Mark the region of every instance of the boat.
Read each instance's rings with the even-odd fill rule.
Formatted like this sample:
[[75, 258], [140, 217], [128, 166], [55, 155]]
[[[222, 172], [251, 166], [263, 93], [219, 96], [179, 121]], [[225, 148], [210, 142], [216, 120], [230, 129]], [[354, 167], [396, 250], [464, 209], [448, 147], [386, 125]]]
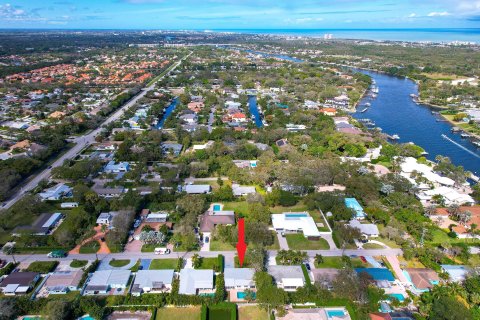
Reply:
[[378, 87], [375, 87], [371, 89], [372, 92], [376, 94], [380, 93], [379, 92], [379, 91]]
[[452, 132], [457, 133], [461, 131], [461, 129], [457, 127], [453, 127], [451, 130]]
[[366, 107], [370, 107], [372, 105], [368, 102], [366, 103], [365, 104]]
[[394, 140], [396, 140], [400, 139], [399, 135], [395, 134], [390, 136], [389, 135], [389, 139]]
[[368, 107], [363, 109], [359, 112], [363, 113], [367, 111], [368, 109]]
[[469, 138], [472, 136], [466, 133], [462, 133], [461, 135], [460, 133], [461, 138]]

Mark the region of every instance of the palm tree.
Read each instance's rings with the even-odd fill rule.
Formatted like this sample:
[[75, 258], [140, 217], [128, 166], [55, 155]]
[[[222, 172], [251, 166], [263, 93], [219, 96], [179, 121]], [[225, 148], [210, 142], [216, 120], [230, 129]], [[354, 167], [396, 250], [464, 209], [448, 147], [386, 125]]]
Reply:
[[15, 249], [15, 245], [13, 244], [6, 244], [8, 245], [4, 245], [4, 248], [3, 246], [2, 250], [5, 255], [11, 255], [13, 260], [14, 264], [16, 264], [16, 262], [14, 254], [16, 250]]
[[470, 211], [466, 210], [459, 214], [459, 218], [460, 222], [462, 222], [465, 226], [467, 223], [467, 222], [471, 220], [472, 214]]
[[320, 265], [321, 264], [324, 262], [324, 259], [322, 255], [320, 254], [316, 254], [314, 260], [316, 265]]
[[427, 217], [435, 214], [437, 208], [434, 204], [430, 205], [424, 209], [424, 213]]
[[457, 219], [460, 212], [460, 207], [459, 205], [454, 203], [455, 204], [451, 204], [447, 209], [447, 213], [448, 211], [449, 215]]

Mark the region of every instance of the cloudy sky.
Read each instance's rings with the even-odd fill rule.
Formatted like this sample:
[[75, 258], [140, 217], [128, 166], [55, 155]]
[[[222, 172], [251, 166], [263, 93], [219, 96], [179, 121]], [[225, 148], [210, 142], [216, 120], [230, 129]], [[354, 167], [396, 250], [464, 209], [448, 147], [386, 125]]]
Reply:
[[93, 29], [111, 28], [116, 29], [266, 29], [361, 28], [473, 28], [480, 27], [480, 0], [323, 0], [317, 1], [305, 0], [125, 0], [18, 0], [7, 2], [0, 0], [0, 28], [70, 28]]

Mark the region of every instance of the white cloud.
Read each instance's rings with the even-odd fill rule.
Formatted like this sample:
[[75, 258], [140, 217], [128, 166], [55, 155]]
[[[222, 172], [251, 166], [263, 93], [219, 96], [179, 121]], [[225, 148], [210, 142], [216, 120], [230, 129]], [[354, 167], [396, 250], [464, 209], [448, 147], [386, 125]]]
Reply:
[[410, 13], [412, 14], [408, 15], [408, 18], [412, 18], [417, 17], [417, 14], [415, 13]]
[[431, 12], [426, 16], [431, 17], [446, 16], [450, 16], [451, 14], [449, 12], [445, 11], [441, 12]]

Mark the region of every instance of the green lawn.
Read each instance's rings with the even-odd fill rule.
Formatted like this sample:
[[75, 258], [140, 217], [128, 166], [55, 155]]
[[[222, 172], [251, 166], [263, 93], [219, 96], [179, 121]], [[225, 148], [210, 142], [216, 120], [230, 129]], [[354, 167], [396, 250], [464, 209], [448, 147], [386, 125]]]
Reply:
[[87, 265], [88, 261], [86, 260], [79, 260], [75, 259], [70, 263], [70, 267], [75, 268], [81, 268]]
[[95, 253], [99, 250], [100, 246], [98, 242], [96, 241], [91, 241], [80, 247], [80, 253], [82, 254], [86, 254]]
[[157, 245], [152, 245], [144, 244], [143, 246], [142, 244], [141, 252], [154, 252], [155, 248], [159, 246]]
[[200, 319], [201, 309], [199, 305], [194, 307], [184, 307], [186, 308], [179, 307], [175, 307], [161, 308], [157, 309], [156, 320], [174, 319], [175, 320], [196, 320]]
[[[315, 263], [315, 267], [318, 268], [332, 268], [339, 269], [343, 268], [344, 265], [341, 257], [323, 257], [323, 262], [324, 263], [320, 264]], [[369, 263], [363, 263], [363, 261], [359, 258], [351, 258], [353, 268], [364, 267], [369, 267]]]
[[247, 216], [249, 212], [248, 207], [248, 203], [245, 201], [242, 201], [238, 202], [223, 202], [223, 206], [224, 204], [223, 210], [230, 211], [228, 210], [233, 210], [236, 214], [240, 214], [246, 216]]
[[295, 250], [327, 250], [330, 248], [328, 243], [325, 239], [321, 238], [318, 240], [309, 240], [305, 238], [303, 234], [286, 234], [286, 239], [290, 249]]
[[272, 231], [274, 237], [274, 241], [273, 245], [266, 247], [267, 250], [279, 250], [280, 248], [279, 242], [278, 239], [276, 232]]
[[231, 251], [236, 249], [230, 244], [226, 242], [216, 240], [212, 240], [210, 244], [210, 251]]
[[149, 269], [152, 270], [173, 269], [177, 269], [178, 261], [178, 259], [154, 259], [153, 261], [152, 259]]
[[57, 261], [35, 261], [30, 264], [26, 270], [30, 272], [47, 273], [51, 272], [55, 269], [59, 262]]
[[437, 244], [448, 243], [452, 244], [461, 243], [480, 243], [480, 240], [476, 239], [464, 239], [452, 238], [448, 236], [447, 232], [441, 229], [434, 229], [432, 233], [433, 239], [430, 241], [425, 241], [432, 244]]
[[374, 243], [365, 243], [367, 244], [363, 244], [363, 248], [366, 249], [383, 249], [384, 247], [378, 244]]
[[257, 306], [243, 306], [238, 308], [238, 320], [259, 320], [268, 319], [268, 316], [267, 311]]
[[202, 259], [202, 263], [198, 269], [216, 269], [216, 267], [218, 263], [218, 258], [216, 257], [212, 258], [204, 258]]
[[110, 266], [115, 267], [123, 267], [129, 264], [130, 262], [130, 260], [128, 259], [112, 259], [109, 263]]
[[308, 211], [308, 210], [307, 206], [300, 201], [295, 205], [290, 207], [280, 206], [271, 207], [270, 210], [272, 213], [277, 214], [275, 213], [292, 212], [303, 212]]

